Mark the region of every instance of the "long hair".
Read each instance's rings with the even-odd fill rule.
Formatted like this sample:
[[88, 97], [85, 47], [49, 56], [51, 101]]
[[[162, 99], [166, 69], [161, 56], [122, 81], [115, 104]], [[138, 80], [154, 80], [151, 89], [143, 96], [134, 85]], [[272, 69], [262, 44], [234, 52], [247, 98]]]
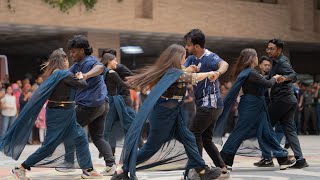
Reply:
[[108, 63], [116, 58], [115, 55], [114, 55], [110, 53], [105, 53], [102, 58], [101, 61], [101, 62], [106, 68], [108, 65]]
[[65, 69], [64, 64], [64, 59], [68, 57], [67, 56], [65, 52], [63, 50], [57, 49], [58, 50], [54, 50], [52, 54], [49, 56], [49, 60], [43, 64], [41, 70], [43, 70], [44, 68], [43, 78], [46, 79], [52, 74], [55, 69]]
[[166, 72], [168, 69], [172, 68], [176, 68], [181, 69], [181, 61], [186, 52], [185, 48], [183, 46], [175, 44], [172, 44], [165, 50], [161, 53], [160, 57], [156, 60], [155, 64], [146, 67], [138, 70], [138, 74], [135, 75], [127, 78], [130, 85], [134, 88], [138, 88], [142, 90], [151, 89], [161, 78]]
[[253, 49], [251, 48], [247, 48], [243, 50], [242, 50], [239, 57], [238, 57], [236, 62], [234, 66], [233, 67], [232, 71], [231, 76], [232, 81], [235, 81], [240, 72], [246, 68], [250, 67], [251, 65], [254, 61], [256, 56], [257, 56], [257, 52]]

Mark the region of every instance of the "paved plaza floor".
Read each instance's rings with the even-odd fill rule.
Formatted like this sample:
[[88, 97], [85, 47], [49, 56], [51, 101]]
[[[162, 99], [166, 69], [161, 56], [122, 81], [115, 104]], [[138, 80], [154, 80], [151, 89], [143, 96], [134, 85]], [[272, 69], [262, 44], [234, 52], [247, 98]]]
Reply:
[[[260, 168], [253, 166], [253, 163], [259, 160], [259, 157], [250, 157], [236, 156], [235, 162], [233, 168], [230, 179], [235, 180], [267, 180], [271, 179], [278, 180], [320, 180], [320, 136], [299, 136], [303, 152], [310, 166], [303, 169], [291, 169], [280, 171], [275, 159], [274, 162], [277, 166], [270, 168]], [[31, 180], [66, 180], [81, 179], [81, 170], [76, 170], [75, 172], [65, 173], [58, 172], [51, 168], [32, 168], [32, 171], [26, 173]], [[2, 180], [6, 179], [13, 180], [10, 176], [10, 171], [14, 166], [18, 165], [40, 146], [38, 145], [28, 145], [21, 156], [19, 161], [15, 161], [1, 154], [0, 155], [0, 179]], [[182, 171], [139, 171], [137, 174], [139, 180], [145, 180], [149, 179], [156, 180], [180, 180], [182, 176]], [[104, 167], [104, 162], [102, 159], [98, 159], [98, 152], [94, 145], [90, 142], [90, 148], [94, 165], [98, 171], [103, 171]], [[212, 164], [207, 155], [205, 155], [205, 159], [208, 164]], [[118, 159], [121, 149], [120, 146], [117, 150], [117, 157]], [[110, 177], [106, 176], [102, 179], [110, 179]]]

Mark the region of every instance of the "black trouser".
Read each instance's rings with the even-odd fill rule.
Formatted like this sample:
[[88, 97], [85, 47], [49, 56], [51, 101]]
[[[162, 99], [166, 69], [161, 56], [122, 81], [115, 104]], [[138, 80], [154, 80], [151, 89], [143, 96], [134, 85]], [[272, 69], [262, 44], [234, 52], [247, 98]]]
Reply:
[[280, 101], [276, 101], [278, 102], [271, 102], [268, 109], [271, 121], [272, 121], [272, 126], [274, 127], [275, 126], [277, 122], [279, 122], [285, 132], [285, 136], [290, 144], [295, 156], [299, 158], [301, 157], [302, 158], [303, 157], [299, 140], [297, 135], [295, 122], [294, 119], [295, 114], [297, 107], [297, 103], [292, 103], [292, 104]]
[[76, 114], [78, 123], [83, 127], [87, 125], [88, 125], [88, 130], [92, 140], [95, 146], [96, 146], [100, 153], [104, 158], [106, 165], [107, 166], [111, 166], [116, 163], [115, 162], [115, 158], [114, 158], [110, 144], [104, 139], [104, 131], [106, 115], [109, 109], [109, 105], [110, 104], [106, 103], [97, 107], [87, 107], [79, 105], [76, 108]]
[[225, 164], [221, 157], [219, 152], [212, 140], [213, 134], [213, 129], [218, 118], [222, 112], [224, 110], [221, 108], [217, 109], [202, 107], [197, 107], [195, 119], [191, 120], [189, 128], [192, 133], [194, 134], [198, 148], [199, 152], [202, 157], [202, 152], [203, 148], [204, 148], [216, 166], [221, 168], [225, 167]]

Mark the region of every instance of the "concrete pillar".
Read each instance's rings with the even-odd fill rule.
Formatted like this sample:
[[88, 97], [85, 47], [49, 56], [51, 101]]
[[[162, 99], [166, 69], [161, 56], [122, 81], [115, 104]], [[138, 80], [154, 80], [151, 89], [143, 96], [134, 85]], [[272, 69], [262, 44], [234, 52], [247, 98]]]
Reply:
[[314, 27], [315, 32], [318, 32], [319, 34], [320, 30], [320, 10], [318, 10], [315, 15], [315, 29]]
[[305, 29], [304, 30], [309, 32], [313, 32], [314, 31], [315, 21], [315, 1], [311, 0], [312, 1], [308, 0], [304, 0], [303, 3], [304, 1], [304, 25]]
[[[315, 24], [314, 25], [314, 31], [316, 32], [320, 32], [320, 1], [316, 1], [314, 5], [315, 5], [315, 9], [314, 20]], [[319, 6], [319, 10], [318, 8]]]
[[291, 0], [289, 6], [290, 4], [291, 18], [291, 29], [299, 31], [312, 32], [314, 31], [315, 17], [315, 2], [310, 0]]

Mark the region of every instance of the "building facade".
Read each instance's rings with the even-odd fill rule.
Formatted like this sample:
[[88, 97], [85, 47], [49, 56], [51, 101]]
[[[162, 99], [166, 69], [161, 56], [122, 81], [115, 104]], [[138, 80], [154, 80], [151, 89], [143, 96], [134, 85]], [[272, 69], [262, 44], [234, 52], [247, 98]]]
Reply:
[[14, 70], [19, 72], [36, 71], [39, 63], [53, 50], [60, 47], [65, 47], [67, 40], [75, 34], [85, 34], [94, 49], [94, 55], [99, 56], [99, 51], [106, 48], [113, 48], [120, 52], [120, 46], [141, 46], [145, 53], [134, 55], [119, 53], [118, 59], [132, 68], [138, 67], [154, 61], [161, 51], [169, 45], [173, 43], [183, 44], [183, 35], [191, 29], [200, 28], [206, 35], [208, 49], [217, 52], [224, 59], [229, 62], [233, 61], [243, 48], [250, 47], [257, 49], [259, 55], [264, 55], [267, 40], [274, 38], [282, 38], [286, 43], [285, 53], [290, 57], [295, 69], [300, 73], [320, 74], [320, 70], [316, 69], [315, 64], [319, 64], [320, 56], [320, 0], [186, 0], [99, 0], [92, 11], [87, 11], [83, 5], [78, 4], [66, 12], [53, 8], [42, 0], [25, 1], [11, 0], [9, 9], [7, 0], [0, 0], [0, 54], [7, 55], [8, 59], [10, 72]]

